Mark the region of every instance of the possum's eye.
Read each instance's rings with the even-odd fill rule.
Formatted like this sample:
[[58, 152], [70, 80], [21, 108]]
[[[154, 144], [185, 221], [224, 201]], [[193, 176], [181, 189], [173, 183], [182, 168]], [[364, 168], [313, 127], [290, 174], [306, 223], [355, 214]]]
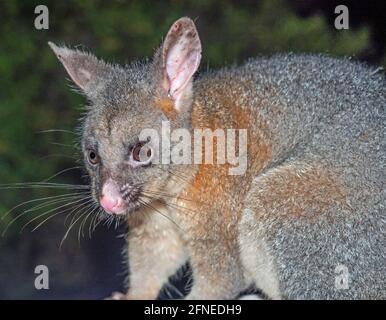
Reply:
[[141, 165], [146, 165], [150, 163], [152, 156], [152, 149], [145, 143], [147, 142], [139, 142], [132, 148], [130, 157], [130, 161], [134, 166]]
[[99, 157], [97, 153], [95, 152], [97, 151], [92, 150], [88, 150], [88, 155], [87, 153], [89, 163], [92, 165], [96, 165], [99, 161]]

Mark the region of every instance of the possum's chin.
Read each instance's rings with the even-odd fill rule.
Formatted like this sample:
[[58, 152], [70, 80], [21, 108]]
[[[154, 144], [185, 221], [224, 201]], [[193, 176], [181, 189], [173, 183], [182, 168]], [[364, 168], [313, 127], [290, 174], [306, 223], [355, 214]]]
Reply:
[[131, 202], [129, 203], [125, 203], [125, 204], [120, 210], [116, 211], [111, 211], [107, 210], [101, 206], [104, 210], [105, 214], [109, 216], [117, 216], [121, 217], [127, 215], [133, 214], [145, 206], [142, 205], [138, 202]]

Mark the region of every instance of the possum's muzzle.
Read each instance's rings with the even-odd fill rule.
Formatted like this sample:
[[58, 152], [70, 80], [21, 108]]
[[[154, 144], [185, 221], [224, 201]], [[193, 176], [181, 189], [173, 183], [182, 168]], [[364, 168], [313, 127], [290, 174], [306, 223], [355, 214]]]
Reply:
[[107, 213], [112, 214], [125, 214], [126, 210], [132, 208], [137, 201], [139, 197], [140, 190], [136, 187], [129, 184], [125, 184], [125, 185], [121, 187], [112, 179], [108, 179], [103, 185], [101, 195], [99, 200], [100, 204]]

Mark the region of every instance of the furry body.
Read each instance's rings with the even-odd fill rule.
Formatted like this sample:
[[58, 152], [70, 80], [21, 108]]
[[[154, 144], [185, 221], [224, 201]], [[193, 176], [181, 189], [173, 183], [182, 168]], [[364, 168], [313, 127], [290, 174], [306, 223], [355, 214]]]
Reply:
[[[129, 288], [125, 299], [154, 299], [168, 279], [188, 259], [193, 269], [193, 284], [188, 299], [232, 299], [251, 285], [255, 285], [271, 299], [297, 299], [386, 298], [385, 208], [386, 204], [386, 83], [384, 75], [373, 69], [345, 59], [335, 59], [320, 55], [281, 55], [251, 60], [245, 64], [203, 74], [193, 82], [191, 78], [198, 65], [201, 47], [193, 22], [183, 17], [171, 27], [163, 45], [151, 63], [123, 68], [107, 65], [83, 53], [53, 48], [71, 76], [91, 100], [92, 104], [85, 121], [82, 145], [85, 151], [98, 145], [100, 161], [97, 169], [88, 166], [96, 199], [104, 196], [104, 185], [142, 185], [161, 191], [146, 206], [130, 207], [133, 203], [127, 203], [130, 232], [128, 236]], [[177, 165], [134, 168], [126, 165], [124, 152], [118, 146], [130, 144], [141, 128], [158, 128], [163, 119], [168, 119], [174, 128], [231, 128], [248, 130], [248, 166], [245, 175], [228, 175], [228, 165]], [[343, 289], [339, 284], [341, 266], [346, 272]], [[87, 70], [79, 73], [79, 66]]]

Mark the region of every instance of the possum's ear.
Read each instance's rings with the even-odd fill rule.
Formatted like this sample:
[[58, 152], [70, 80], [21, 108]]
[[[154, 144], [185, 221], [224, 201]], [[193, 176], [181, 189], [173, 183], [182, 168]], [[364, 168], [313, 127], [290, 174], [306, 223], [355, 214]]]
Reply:
[[192, 77], [198, 68], [201, 58], [201, 44], [197, 30], [193, 21], [189, 18], [183, 17], [174, 22], [169, 30], [161, 48], [162, 74], [162, 87], [168, 93], [170, 98], [174, 100], [177, 111], [182, 103], [192, 98]]
[[89, 97], [94, 97], [104, 86], [104, 79], [111, 67], [103, 61], [99, 60], [94, 56], [88, 53], [77, 50], [73, 50], [66, 47], [59, 47], [49, 41], [49, 45], [59, 60], [63, 65], [71, 78], [78, 87]]

